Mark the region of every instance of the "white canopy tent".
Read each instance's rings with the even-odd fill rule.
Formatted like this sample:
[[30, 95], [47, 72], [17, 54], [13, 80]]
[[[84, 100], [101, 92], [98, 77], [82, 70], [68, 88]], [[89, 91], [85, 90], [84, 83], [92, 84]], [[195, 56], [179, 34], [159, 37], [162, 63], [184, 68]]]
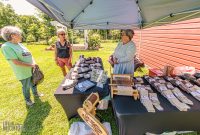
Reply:
[[176, 21], [179, 21], [199, 16], [200, 12], [200, 0], [26, 0], [59, 22], [68, 27], [75, 29], [125, 29], [129, 28], [133, 29], [137, 29], [159, 25]]

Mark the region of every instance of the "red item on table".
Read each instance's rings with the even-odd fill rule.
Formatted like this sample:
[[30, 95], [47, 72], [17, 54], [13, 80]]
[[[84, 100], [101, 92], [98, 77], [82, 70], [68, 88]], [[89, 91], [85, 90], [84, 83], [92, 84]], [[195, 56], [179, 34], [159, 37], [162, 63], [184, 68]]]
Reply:
[[195, 67], [187, 66], [182, 66], [180, 67], [175, 67], [173, 71], [173, 74], [178, 75], [176, 76], [181, 75], [182, 75], [186, 73], [189, 74], [193, 75], [194, 73], [195, 75]]
[[163, 72], [159, 69], [155, 68], [151, 68], [150, 70], [149, 68], [149, 76], [153, 77], [158, 76], [163, 76]]

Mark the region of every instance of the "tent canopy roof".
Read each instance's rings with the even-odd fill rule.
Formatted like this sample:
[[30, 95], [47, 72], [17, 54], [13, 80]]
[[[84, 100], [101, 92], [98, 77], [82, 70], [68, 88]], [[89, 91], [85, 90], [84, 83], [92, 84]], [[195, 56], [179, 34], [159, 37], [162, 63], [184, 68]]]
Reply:
[[200, 17], [200, 0], [26, 0], [59, 22], [69, 27], [76, 29], [123, 29], [127, 28], [136, 29], [140, 28], [156, 26], [164, 23], [168, 23], [188, 19], [195, 17]]

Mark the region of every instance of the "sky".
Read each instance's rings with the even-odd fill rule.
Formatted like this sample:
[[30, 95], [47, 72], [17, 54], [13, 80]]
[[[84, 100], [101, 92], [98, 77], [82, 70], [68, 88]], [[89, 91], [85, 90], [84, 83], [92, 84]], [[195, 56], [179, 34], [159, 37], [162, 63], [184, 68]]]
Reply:
[[6, 4], [10, 4], [13, 8], [17, 14], [22, 15], [36, 15], [34, 14], [38, 12], [35, 10], [36, 8], [25, 0], [0, 0], [2, 3]]

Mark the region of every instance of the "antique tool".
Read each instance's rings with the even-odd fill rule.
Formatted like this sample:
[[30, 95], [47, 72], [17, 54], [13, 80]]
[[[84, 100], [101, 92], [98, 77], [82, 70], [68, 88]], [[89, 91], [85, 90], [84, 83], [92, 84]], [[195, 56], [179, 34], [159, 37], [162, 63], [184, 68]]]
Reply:
[[112, 88], [112, 95], [111, 95], [113, 98], [113, 95], [117, 95], [128, 96], [133, 96], [134, 100], [140, 99], [139, 98], [139, 94], [138, 90], [134, 90], [133, 88], [128, 86], [129, 87], [125, 86], [115, 86], [117, 87], [111, 86]]
[[85, 108], [87, 112], [93, 114], [91, 115], [96, 115], [96, 107], [95, 107], [99, 101], [99, 97], [98, 93], [94, 93], [90, 94], [88, 98], [84, 101], [83, 106], [84, 110]]
[[132, 97], [136, 100], [139, 99], [139, 94], [138, 90], [132, 88], [133, 84], [134, 84], [133, 81], [133, 76], [130, 74], [111, 74], [111, 84], [110, 82], [111, 90], [111, 98], [113, 98], [113, 95], [117, 95], [130, 96], [134, 96]]
[[96, 114], [96, 106], [99, 101], [99, 97], [98, 93], [91, 93], [88, 98], [84, 101], [83, 106], [82, 108], [78, 108], [78, 113], [83, 120], [91, 127], [95, 135], [109, 135], [108, 131], [107, 130], [100, 122], [95, 116]]
[[111, 84], [122, 85], [129, 85], [127, 86], [133, 85], [133, 76], [130, 74], [111, 74]]

